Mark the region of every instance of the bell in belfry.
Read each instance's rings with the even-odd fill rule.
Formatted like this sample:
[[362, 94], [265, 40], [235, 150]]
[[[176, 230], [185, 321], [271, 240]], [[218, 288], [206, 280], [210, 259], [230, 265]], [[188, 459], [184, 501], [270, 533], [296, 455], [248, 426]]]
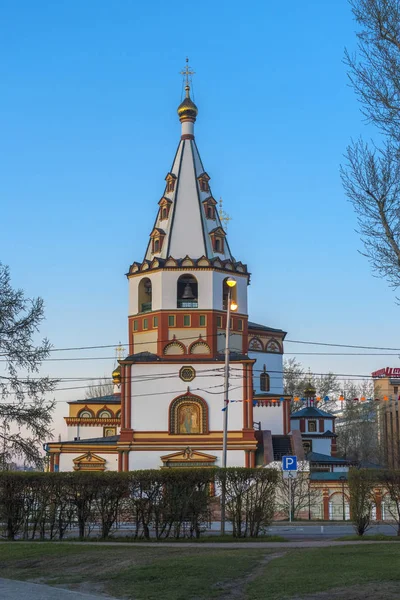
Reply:
[[182, 297], [182, 299], [194, 299], [194, 297], [191, 286], [188, 282], [185, 286]]

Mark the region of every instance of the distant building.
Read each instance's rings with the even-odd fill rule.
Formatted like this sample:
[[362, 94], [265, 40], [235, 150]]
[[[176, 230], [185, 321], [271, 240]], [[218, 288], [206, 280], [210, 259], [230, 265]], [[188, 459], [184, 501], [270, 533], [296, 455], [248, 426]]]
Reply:
[[400, 468], [400, 429], [399, 406], [400, 374], [400, 368], [386, 367], [373, 372], [372, 376], [374, 383], [375, 399], [380, 400], [378, 411], [380, 440], [384, 453], [384, 461], [388, 467], [398, 469]]

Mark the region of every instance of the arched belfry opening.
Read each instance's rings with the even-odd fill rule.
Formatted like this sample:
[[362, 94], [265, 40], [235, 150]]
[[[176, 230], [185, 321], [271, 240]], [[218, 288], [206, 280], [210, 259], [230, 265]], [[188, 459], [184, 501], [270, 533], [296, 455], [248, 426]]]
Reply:
[[224, 279], [223, 284], [222, 290], [223, 298], [223, 310], [227, 310], [228, 306], [228, 304], [229, 290], [231, 293], [231, 302], [237, 304], [237, 285], [233, 287], [229, 287], [227, 283], [227, 279], [232, 279], [228, 277]]
[[180, 276], [177, 282], [177, 308], [198, 308], [198, 284], [197, 280], [194, 276], [189, 274], [184, 275]]
[[150, 279], [146, 277], [141, 280], [139, 284], [138, 293], [138, 302], [139, 312], [143, 313], [144, 312], [150, 312], [152, 309], [152, 284]]

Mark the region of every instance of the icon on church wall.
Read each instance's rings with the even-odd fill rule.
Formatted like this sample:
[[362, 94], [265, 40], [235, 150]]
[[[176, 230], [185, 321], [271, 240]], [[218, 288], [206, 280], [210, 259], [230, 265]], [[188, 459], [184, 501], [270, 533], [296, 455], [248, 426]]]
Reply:
[[178, 411], [179, 433], [188, 434], [200, 433], [200, 411], [199, 407], [193, 404], [184, 404], [179, 407]]

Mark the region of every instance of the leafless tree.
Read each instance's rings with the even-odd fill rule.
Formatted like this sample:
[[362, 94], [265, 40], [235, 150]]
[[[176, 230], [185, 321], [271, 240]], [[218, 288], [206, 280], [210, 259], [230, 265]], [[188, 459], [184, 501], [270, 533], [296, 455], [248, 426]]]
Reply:
[[[285, 359], [283, 367], [284, 393], [293, 397], [297, 397], [302, 398], [307, 387], [311, 384], [315, 387], [317, 396], [324, 399], [328, 396], [336, 394], [339, 390], [339, 383], [337, 378], [333, 373], [329, 373], [318, 376], [307, 374], [302, 365], [295, 357], [289, 359]], [[324, 401], [322, 408], [327, 409], [332, 405], [333, 399], [328, 405]], [[292, 410], [297, 410], [298, 406], [292, 403]]]
[[379, 443], [378, 403], [374, 401], [374, 394], [373, 383], [369, 380], [359, 384], [353, 381], [343, 381], [341, 390], [345, 400], [340, 414], [336, 424], [338, 455], [350, 460], [379, 464], [382, 459]]
[[111, 380], [105, 376], [99, 379], [97, 383], [89, 386], [88, 387], [85, 393], [85, 398], [87, 399], [112, 395], [114, 390], [113, 384]]
[[0, 466], [4, 470], [13, 458], [19, 458], [30, 464], [41, 465], [42, 460], [39, 449], [45, 439], [51, 437], [51, 418], [54, 402], [45, 400], [45, 395], [55, 389], [57, 381], [46, 377], [31, 376], [38, 372], [41, 362], [49, 356], [50, 344], [46, 338], [37, 346], [33, 340], [44, 317], [44, 307], [42, 298], [32, 299], [26, 298], [22, 290], [14, 290], [11, 285], [9, 269], [0, 263], [0, 353], [4, 362], [3, 373], [0, 377]]
[[369, 260], [375, 274], [386, 279], [393, 288], [397, 289], [400, 285], [400, 66], [400, 0], [350, 0], [353, 14], [360, 28], [358, 34], [358, 53], [351, 55], [347, 50], [345, 56], [350, 82], [362, 106], [362, 111], [368, 122], [376, 126], [380, 134], [385, 138], [380, 148], [359, 140], [352, 142], [346, 150], [347, 164], [340, 169], [345, 191], [357, 214], [359, 230], [364, 247], [364, 254]]

